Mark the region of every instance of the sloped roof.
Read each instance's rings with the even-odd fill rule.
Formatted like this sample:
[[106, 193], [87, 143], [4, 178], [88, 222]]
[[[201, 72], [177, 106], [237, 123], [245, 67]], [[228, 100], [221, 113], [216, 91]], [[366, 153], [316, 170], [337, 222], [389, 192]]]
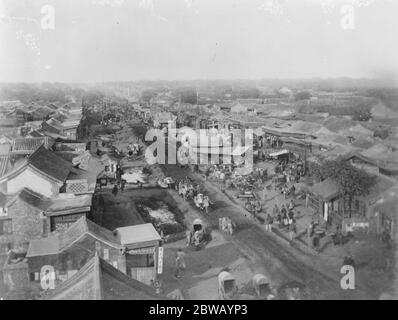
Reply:
[[156, 293], [154, 289], [126, 275], [96, 255], [89, 261], [74, 275], [69, 279], [58, 286], [54, 291], [50, 291], [46, 299], [49, 300], [151, 300], [162, 299], [162, 297]]
[[122, 246], [113, 232], [100, 226], [83, 216], [64, 231], [50, 236], [49, 237], [30, 241], [27, 257], [50, 255], [60, 253], [70, 247], [75, 243], [86, 236], [90, 236], [101, 242], [105, 243], [120, 250]]
[[19, 199], [21, 200], [30, 206], [31, 206], [43, 211], [46, 210], [51, 203], [51, 199], [44, 196], [38, 193], [33, 191], [28, 188], [24, 188], [14, 197], [12, 201]]
[[46, 149], [42, 144], [35, 152], [30, 155], [27, 162], [40, 171], [51, 177], [52, 177], [60, 181], [65, 181], [69, 174], [72, 168], [72, 164], [58, 156], [53, 152]]
[[373, 131], [367, 129], [359, 124], [356, 124], [356, 125], [340, 130], [339, 131], [340, 134], [343, 134], [347, 136], [353, 136], [357, 138], [364, 137], [373, 136]]
[[45, 211], [46, 216], [57, 215], [63, 211], [69, 212], [72, 210], [80, 209], [84, 209], [91, 206], [92, 202], [92, 195], [85, 195], [63, 194], [59, 194], [58, 197], [52, 199], [51, 205], [47, 208], [46, 213]]
[[47, 148], [49, 143], [49, 138], [47, 137], [39, 137], [37, 138], [18, 138], [14, 139], [12, 146], [12, 152], [32, 152], [36, 150], [39, 147], [44, 144]]
[[128, 244], [132, 244], [137, 243], [149, 241], [160, 241], [161, 237], [151, 223], [145, 223], [147, 224], [142, 224], [124, 227], [117, 228], [116, 230], [117, 236], [119, 240], [122, 245]]
[[375, 144], [369, 148], [361, 152], [361, 154], [367, 157], [372, 158], [380, 158], [386, 156], [384, 155], [390, 153], [388, 147], [380, 143], [377, 143]]
[[339, 194], [339, 188], [336, 182], [331, 179], [328, 179], [316, 184], [310, 188], [310, 191], [315, 194], [321, 197], [323, 200], [327, 201], [332, 199], [338, 196]]

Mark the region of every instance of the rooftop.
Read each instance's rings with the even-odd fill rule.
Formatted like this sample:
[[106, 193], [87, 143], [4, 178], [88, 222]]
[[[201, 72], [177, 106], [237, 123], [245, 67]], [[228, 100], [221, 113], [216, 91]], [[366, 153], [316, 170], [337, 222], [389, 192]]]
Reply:
[[83, 216], [63, 232], [53, 234], [46, 238], [44, 238], [30, 241], [27, 257], [41, 256], [58, 254], [70, 247], [85, 236], [89, 236], [93, 237], [97, 240], [105, 243], [116, 248], [123, 248], [118, 241], [117, 237], [114, 236], [113, 232], [100, 226]]
[[118, 228], [116, 230], [118, 239], [122, 245], [138, 243], [150, 241], [160, 241], [161, 237], [160, 236], [151, 223], [142, 224]]
[[152, 287], [146, 285], [128, 276], [97, 256], [96, 254], [92, 259], [87, 262], [80, 270], [69, 279], [61, 284], [53, 291], [49, 291], [49, 295], [45, 298], [48, 300], [152, 300], [161, 298]]
[[336, 182], [331, 179], [327, 179], [317, 184], [316, 184], [310, 189], [312, 193], [313, 193], [321, 197], [323, 200], [327, 201], [331, 200], [339, 195], [339, 188]]
[[65, 181], [69, 174], [72, 168], [72, 164], [58, 156], [54, 152], [47, 150], [42, 144], [37, 150], [30, 155], [28, 159], [28, 163], [30, 164], [40, 171], [60, 181]]

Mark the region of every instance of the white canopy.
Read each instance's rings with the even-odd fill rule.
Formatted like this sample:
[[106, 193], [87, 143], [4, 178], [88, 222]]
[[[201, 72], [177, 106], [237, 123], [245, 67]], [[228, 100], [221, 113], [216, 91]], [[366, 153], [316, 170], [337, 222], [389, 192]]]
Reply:
[[285, 149], [279, 151], [277, 152], [271, 153], [270, 155], [271, 157], [275, 157], [281, 155], [290, 153], [289, 152], [289, 151]]
[[226, 271], [222, 271], [218, 276], [219, 283], [222, 283], [229, 280], [230, 281], [235, 281], [235, 280], [234, 276], [230, 273]]

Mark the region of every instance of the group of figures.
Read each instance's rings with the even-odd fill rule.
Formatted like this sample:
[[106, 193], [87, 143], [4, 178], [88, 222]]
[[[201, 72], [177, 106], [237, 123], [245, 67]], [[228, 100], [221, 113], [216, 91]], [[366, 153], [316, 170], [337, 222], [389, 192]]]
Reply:
[[187, 177], [175, 184], [176, 191], [183, 199], [187, 201], [191, 199], [194, 203], [196, 207], [208, 213], [209, 208], [212, 203], [211, 202], [209, 196], [205, 195], [201, 190], [203, 190], [199, 184], [195, 185], [192, 180]]

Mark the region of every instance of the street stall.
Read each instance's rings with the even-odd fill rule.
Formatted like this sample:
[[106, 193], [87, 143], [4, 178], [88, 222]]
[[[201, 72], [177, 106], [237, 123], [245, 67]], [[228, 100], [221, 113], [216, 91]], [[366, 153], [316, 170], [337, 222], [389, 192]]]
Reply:
[[261, 274], [257, 274], [253, 276], [252, 280], [253, 286], [258, 297], [264, 297], [268, 300], [275, 298], [275, 295], [274, 290], [271, 285], [270, 281], [265, 275]]
[[205, 227], [204, 222], [200, 219], [195, 219], [192, 224], [192, 228], [190, 232], [189, 230], [189, 235], [187, 243], [188, 245], [193, 246], [198, 250], [211, 240], [211, 235], [209, 229]]
[[159, 274], [163, 273], [163, 250], [161, 237], [151, 223], [137, 225], [118, 228], [116, 228], [115, 233], [120, 243], [125, 247], [126, 259], [126, 268], [127, 272], [131, 277], [149, 285], [151, 284], [151, 280], [155, 280]]
[[238, 291], [238, 290], [235, 277], [230, 273], [226, 271], [222, 271], [218, 276], [219, 294], [219, 299], [222, 300], [231, 300], [233, 297]]

